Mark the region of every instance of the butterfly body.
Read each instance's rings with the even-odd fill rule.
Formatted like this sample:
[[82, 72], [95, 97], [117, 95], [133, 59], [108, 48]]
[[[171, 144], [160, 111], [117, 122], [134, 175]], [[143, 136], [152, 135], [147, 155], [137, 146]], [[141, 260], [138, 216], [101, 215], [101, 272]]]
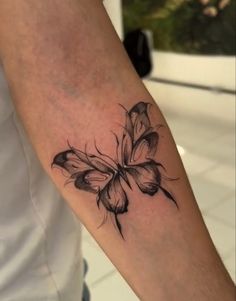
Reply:
[[125, 117], [125, 125], [122, 132], [121, 138], [114, 133], [116, 144], [116, 155], [112, 158], [102, 153], [95, 144], [98, 155], [90, 154], [77, 149], [69, 145], [69, 149], [58, 154], [54, 158], [51, 166], [57, 166], [68, 173], [69, 177], [67, 183], [73, 182], [75, 187], [78, 189], [93, 193], [97, 195], [97, 204], [100, 209], [101, 203], [106, 210], [114, 215], [116, 225], [121, 235], [123, 236], [121, 225], [117, 216], [128, 212], [129, 200], [127, 195], [125, 186], [132, 189], [129, 179], [131, 177], [134, 181], [142, 193], [152, 196], [161, 190], [167, 198], [177, 206], [177, 203], [172, 195], [162, 185], [162, 176], [159, 168], [164, 168], [161, 163], [157, 162], [155, 158], [159, 140], [159, 134], [151, 125], [147, 110], [150, 105], [149, 103], [140, 102], [128, 111], [124, 107]]

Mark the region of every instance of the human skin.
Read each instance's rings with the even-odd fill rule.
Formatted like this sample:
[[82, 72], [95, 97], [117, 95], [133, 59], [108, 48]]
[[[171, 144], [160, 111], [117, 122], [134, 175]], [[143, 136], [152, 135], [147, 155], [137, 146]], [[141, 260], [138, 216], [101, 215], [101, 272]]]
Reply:
[[[45, 1], [23, 0], [0, 0], [0, 55], [16, 108], [28, 135], [42, 165], [70, 206], [123, 276], [140, 299], [144, 301], [193, 300], [234, 301], [234, 285], [215, 249], [205, 226], [168, 126], [160, 110], [133, 69], [100, 0], [57, 0]], [[98, 209], [96, 198], [96, 194], [77, 187], [72, 183], [65, 185], [67, 179], [62, 166], [54, 165], [55, 156], [71, 147], [99, 157], [94, 145], [94, 140], [103, 154], [115, 159], [116, 141], [114, 134], [121, 138], [125, 130], [125, 108], [128, 112], [139, 102], [150, 103], [149, 117], [152, 125], [162, 125], [155, 130], [159, 136], [158, 147], [152, 159], [162, 164], [165, 169], [160, 168], [163, 179], [162, 184], [177, 202], [178, 207], [159, 189], [153, 196], [140, 190], [134, 177], [127, 172], [131, 188], [122, 180], [122, 188], [129, 200], [128, 211], [119, 214], [118, 218], [122, 228], [122, 236], [114, 221], [114, 214], [108, 211], [103, 199]], [[107, 220], [101, 224], [107, 214]]]

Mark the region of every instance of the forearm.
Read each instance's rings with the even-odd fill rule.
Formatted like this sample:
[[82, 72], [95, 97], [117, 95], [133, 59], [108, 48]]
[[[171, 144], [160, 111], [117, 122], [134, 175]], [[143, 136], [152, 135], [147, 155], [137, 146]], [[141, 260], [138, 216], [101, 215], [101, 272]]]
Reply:
[[[16, 106], [41, 162], [69, 204], [142, 300], [233, 300], [233, 284], [226, 272], [212, 244], [201, 217], [169, 129], [160, 111], [138, 78], [128, 60], [118, 39], [115, 34], [105, 13], [100, 1], [20, 1], [11, 1], [3, 0], [0, 5], [0, 52]], [[146, 111], [150, 124], [144, 126], [152, 139], [146, 138], [143, 129], [139, 133], [139, 138], [143, 135], [144, 148], [136, 143], [126, 122], [132, 123], [132, 108], [140, 102], [150, 103]], [[128, 144], [126, 151], [120, 144]], [[139, 160], [135, 161], [134, 156], [140, 156]], [[70, 176], [70, 183], [64, 185]], [[73, 161], [75, 166], [67, 166]], [[94, 182], [94, 173], [98, 181]], [[65, 152], [63, 157], [58, 154]]]

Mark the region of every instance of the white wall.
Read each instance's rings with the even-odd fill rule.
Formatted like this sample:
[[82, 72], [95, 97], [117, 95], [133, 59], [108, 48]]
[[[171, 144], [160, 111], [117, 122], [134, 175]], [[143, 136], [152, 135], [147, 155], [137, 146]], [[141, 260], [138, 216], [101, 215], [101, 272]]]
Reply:
[[107, 11], [114, 26], [118, 34], [121, 39], [123, 38], [123, 30], [122, 11], [122, 7], [121, 0], [104, 0], [104, 5]]
[[171, 53], [158, 51], [153, 51], [153, 57], [154, 69], [152, 73], [152, 76], [164, 79], [173, 80], [181, 82], [185, 82], [194, 84], [198, 84], [208, 86], [215, 88], [223, 88], [235, 90], [235, 85], [236, 81], [235, 74], [235, 56], [218, 56], [210, 55], [212, 56], [202, 55], [192, 55]]

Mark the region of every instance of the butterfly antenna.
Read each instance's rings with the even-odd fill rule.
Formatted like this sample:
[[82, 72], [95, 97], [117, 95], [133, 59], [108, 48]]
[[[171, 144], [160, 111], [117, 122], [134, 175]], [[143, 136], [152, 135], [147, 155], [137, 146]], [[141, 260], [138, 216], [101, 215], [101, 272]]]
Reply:
[[85, 155], [86, 155], [85, 152], [82, 151], [76, 148], [69, 143], [69, 140], [67, 140], [68, 147], [70, 148], [70, 152], [71, 151], [78, 157], [79, 157], [78, 154], [79, 153], [80, 154], [81, 153]]
[[70, 178], [65, 181], [64, 186], [65, 187], [69, 184], [76, 182], [70, 177]]
[[87, 143], [85, 143], [85, 149], [84, 153], [88, 161], [91, 165], [92, 167], [96, 169], [96, 168], [92, 162], [88, 155], [87, 148]]
[[[181, 179], [179, 177], [175, 178], [171, 178], [163, 174], [161, 174], [162, 178], [164, 178], [166, 180], [171, 181], [175, 181]], [[167, 172], [166, 168], [160, 163], [155, 161], [153, 162], [155, 162], [157, 166], [161, 167], [165, 172]]]
[[164, 164], [158, 163], [157, 164], [158, 166], [162, 168], [165, 172], [167, 172], [166, 168], [162, 165]]
[[77, 151], [79, 151], [77, 149], [70, 144], [69, 140], [67, 140], [68, 147], [71, 148], [69, 149], [75, 153]]
[[115, 137], [117, 145], [119, 145], [119, 142], [118, 137], [111, 129], [111, 132]]
[[59, 169], [61, 173], [64, 177], [68, 177], [68, 174], [65, 173], [63, 167], [53, 166], [53, 168]]
[[123, 129], [121, 130], [123, 130], [129, 134], [129, 132], [127, 128], [121, 124], [119, 123], [115, 123], [118, 125]]
[[124, 127], [121, 123], [117, 122], [116, 121], [116, 125], [117, 125], [123, 129]]
[[172, 195], [164, 188], [161, 186], [158, 187], [163, 191], [163, 192], [167, 198], [168, 198], [172, 201], [173, 201], [177, 208], [179, 209], [179, 207], [176, 201]]
[[116, 155], [117, 159], [116, 157], [117, 163], [118, 165], [119, 159], [119, 151], [120, 143], [117, 135], [112, 131], [111, 132], [115, 137], [117, 146], [116, 147]]
[[51, 169], [57, 168], [55, 169], [61, 169], [61, 167], [59, 167], [54, 163], [52, 161], [51, 165]]
[[99, 209], [100, 209], [100, 188], [97, 194], [96, 202]]
[[126, 173], [126, 170], [123, 174], [119, 173], [119, 175], [125, 182], [129, 187], [132, 191], [132, 187], [130, 183], [130, 182]]
[[107, 213], [106, 213], [103, 218], [103, 220], [99, 226], [96, 228], [98, 229], [102, 227], [105, 223], [107, 220]]
[[164, 128], [165, 126], [161, 124], [158, 124], [152, 127], [152, 128], [156, 130], [159, 130], [160, 128]]
[[129, 113], [127, 109], [121, 104], [119, 102], [119, 105], [122, 109], [128, 113]]
[[175, 181], [181, 179], [179, 177], [177, 178], [171, 178], [162, 174], [162, 178], [163, 178], [168, 181]]
[[[175, 181], [181, 179], [179, 177], [175, 178], [171, 178], [165, 175], [161, 174], [162, 177], [166, 180], [171, 181]], [[167, 172], [166, 168], [160, 163], [159, 162], [155, 162], [157, 166], [159, 166], [166, 172]]]
[[[97, 146], [95, 137], [94, 139], [94, 143], [96, 151], [102, 156], [106, 157], [107, 158], [116, 165], [118, 164], [110, 157], [110, 156], [103, 153], [101, 151]], [[112, 168], [113, 169], [114, 169], [112, 165], [111, 165], [107, 162], [106, 162], [108, 166]]]
[[122, 232], [122, 227], [118, 219], [118, 218], [117, 214], [113, 214], [115, 215], [115, 219], [116, 225], [118, 229], [121, 236], [122, 236], [123, 240], [125, 240], [125, 239]]
[[67, 138], [67, 144], [70, 149], [72, 149], [72, 145], [71, 147], [69, 140]]
[[[150, 112], [151, 107], [153, 107], [153, 104], [151, 103], [146, 103], [147, 107], [146, 113], [148, 114]], [[148, 111], [149, 109], [149, 112]]]

